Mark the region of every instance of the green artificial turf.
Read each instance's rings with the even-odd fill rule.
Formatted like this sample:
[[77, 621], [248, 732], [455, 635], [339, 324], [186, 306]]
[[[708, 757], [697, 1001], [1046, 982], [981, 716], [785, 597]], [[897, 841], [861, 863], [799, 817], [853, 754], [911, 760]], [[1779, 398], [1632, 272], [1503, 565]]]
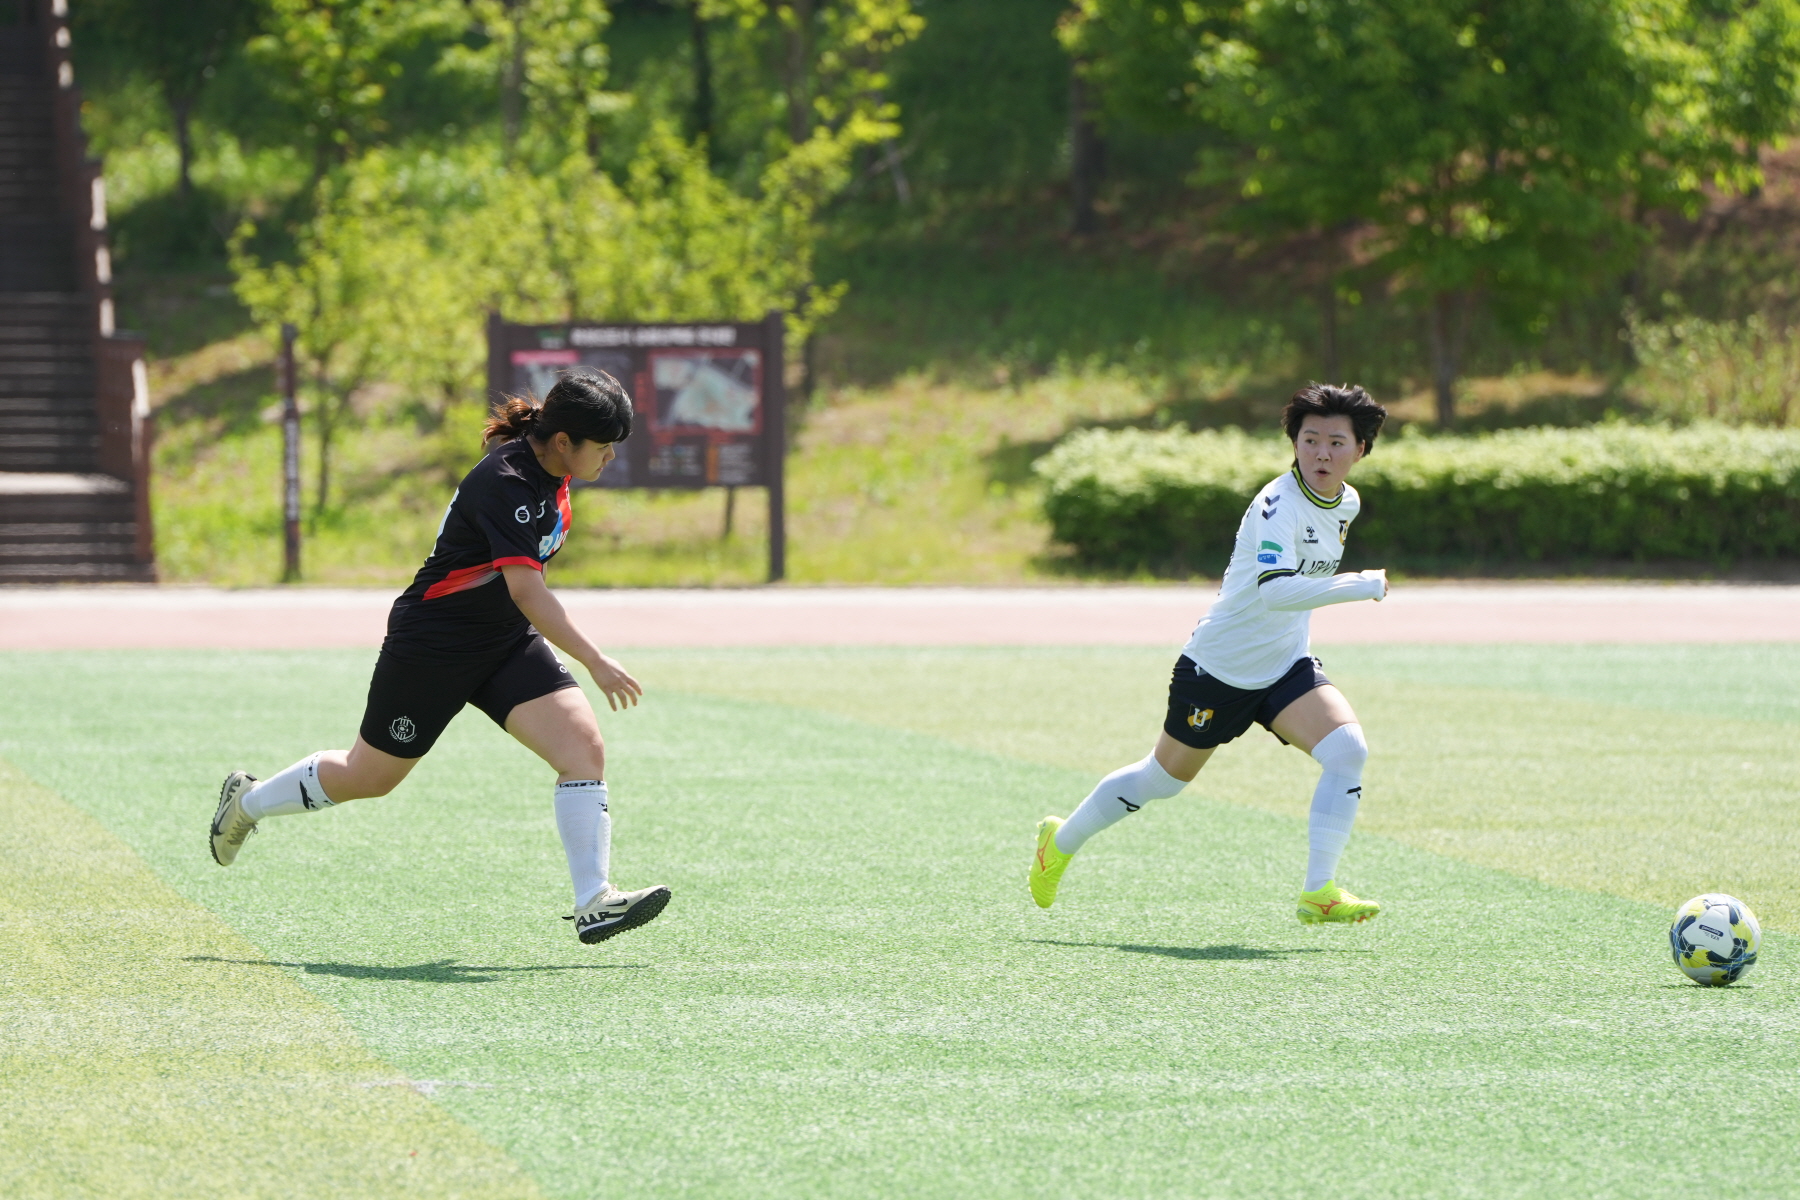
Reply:
[[0, 1196], [130, 1196], [285, 1195], [302, 1179], [306, 1196], [357, 1198], [370, 1195], [536, 1197], [542, 1194], [517, 1164], [425, 1098], [420, 1088], [370, 1053], [341, 1014], [283, 973], [245, 964], [262, 955], [214, 914], [177, 895], [126, 846], [91, 817], [0, 763], [0, 992], [8, 1000], [0, 1047]]
[[[1154, 734], [1171, 653], [1113, 650], [638, 652], [625, 657], [651, 688], [642, 710], [607, 716], [618, 878], [627, 886], [669, 882], [677, 899], [656, 925], [597, 948], [580, 947], [557, 918], [569, 901], [544, 768], [477, 714], [468, 712], [395, 797], [267, 823], [230, 872], [207, 859], [202, 834], [219, 778], [234, 765], [265, 773], [353, 733], [370, 654], [53, 654], [0, 656], [0, 755], [117, 836], [173, 892], [237, 932], [243, 949], [136, 948], [147, 971], [245, 995], [217, 1044], [257, 1084], [242, 1028], [302, 1028], [323, 1018], [278, 999], [296, 981], [399, 1077], [428, 1081], [470, 1146], [497, 1145], [550, 1196], [1738, 1196], [1786, 1195], [1800, 1110], [1800, 993], [1788, 964], [1797, 902], [1793, 649], [1348, 649], [1325, 656], [1370, 730], [1369, 799], [1342, 878], [1389, 906], [1367, 929], [1304, 929], [1292, 921], [1313, 767], [1259, 732], [1222, 752], [1188, 794], [1149, 807], [1085, 849], [1051, 914], [1031, 907], [1022, 883], [1035, 818], [1072, 808], [1099, 772], [1142, 754]], [[1747, 982], [1720, 992], [1688, 985], [1669, 963], [1663, 934], [1672, 902], [1709, 887], [1736, 888], [1776, 927]], [[7, 1030], [12, 1055], [58, 1055], [95, 1088], [125, 1069], [121, 1047], [99, 1035], [54, 1043], [30, 1023]], [[45, 1013], [69, 1002], [54, 975], [24, 975], [8, 988]], [[334, 1166], [313, 1147], [290, 1191]], [[167, 994], [146, 984], [145, 1011], [169, 1022]], [[251, 1180], [217, 1194], [280, 1194]], [[372, 1173], [369, 1195], [408, 1190]]]

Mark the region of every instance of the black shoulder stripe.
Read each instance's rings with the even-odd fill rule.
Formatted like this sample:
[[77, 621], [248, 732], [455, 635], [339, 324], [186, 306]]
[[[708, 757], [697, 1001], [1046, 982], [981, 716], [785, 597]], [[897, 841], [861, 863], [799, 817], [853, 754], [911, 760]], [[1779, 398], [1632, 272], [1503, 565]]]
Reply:
[[1298, 571], [1294, 569], [1276, 569], [1260, 573], [1256, 579], [1259, 586], [1274, 579], [1299, 575]]

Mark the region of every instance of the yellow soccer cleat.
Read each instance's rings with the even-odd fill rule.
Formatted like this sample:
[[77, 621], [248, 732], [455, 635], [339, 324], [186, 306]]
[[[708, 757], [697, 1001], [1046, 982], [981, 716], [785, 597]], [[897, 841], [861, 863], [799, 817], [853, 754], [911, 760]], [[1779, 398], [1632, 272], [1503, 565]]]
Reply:
[[1061, 817], [1047, 816], [1039, 824], [1036, 852], [1028, 876], [1028, 883], [1033, 899], [1040, 908], [1048, 909], [1053, 904], [1061, 877], [1073, 856], [1062, 852], [1055, 845], [1055, 835], [1065, 822]]
[[1345, 923], [1361, 923], [1376, 917], [1380, 911], [1380, 902], [1360, 899], [1342, 890], [1331, 880], [1318, 889], [1300, 894], [1297, 910], [1298, 920], [1304, 924]]

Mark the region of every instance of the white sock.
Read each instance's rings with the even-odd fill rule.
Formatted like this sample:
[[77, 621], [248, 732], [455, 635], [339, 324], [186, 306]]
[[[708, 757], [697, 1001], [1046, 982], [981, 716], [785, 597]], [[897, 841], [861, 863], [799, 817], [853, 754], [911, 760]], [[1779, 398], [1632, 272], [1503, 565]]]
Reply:
[[322, 810], [333, 805], [318, 779], [318, 762], [321, 752], [312, 755], [254, 786], [240, 801], [245, 813], [255, 822], [267, 817]]
[[607, 785], [599, 780], [575, 780], [556, 784], [554, 803], [557, 826], [565, 851], [578, 909], [592, 902], [607, 889], [610, 852], [610, 821]]
[[1139, 762], [1114, 772], [1104, 778], [1056, 833], [1056, 847], [1064, 853], [1074, 853], [1092, 836], [1136, 811], [1151, 800], [1170, 797], [1180, 792], [1187, 785], [1166, 772], [1152, 754]]
[[1361, 775], [1369, 750], [1360, 724], [1350, 723], [1335, 729], [1314, 747], [1311, 755], [1325, 767], [1315, 789], [1309, 820], [1309, 857], [1304, 891], [1313, 891], [1334, 879], [1339, 859], [1347, 845], [1361, 797]]

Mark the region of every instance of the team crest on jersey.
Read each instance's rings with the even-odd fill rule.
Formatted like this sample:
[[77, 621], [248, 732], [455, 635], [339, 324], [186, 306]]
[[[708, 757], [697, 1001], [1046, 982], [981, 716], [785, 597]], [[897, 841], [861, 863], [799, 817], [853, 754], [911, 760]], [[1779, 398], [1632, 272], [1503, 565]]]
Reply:
[[407, 716], [400, 716], [392, 721], [389, 729], [390, 735], [395, 741], [403, 744], [411, 742], [416, 737], [417, 729], [413, 722]]
[[1204, 709], [1194, 706], [1187, 720], [1188, 725], [1197, 732], [1205, 730], [1210, 724], [1215, 714], [1213, 709]]
[[1347, 532], [1349, 521], [1340, 519], [1339, 524], [1339, 529], [1340, 545], [1344, 544], [1347, 540]]

